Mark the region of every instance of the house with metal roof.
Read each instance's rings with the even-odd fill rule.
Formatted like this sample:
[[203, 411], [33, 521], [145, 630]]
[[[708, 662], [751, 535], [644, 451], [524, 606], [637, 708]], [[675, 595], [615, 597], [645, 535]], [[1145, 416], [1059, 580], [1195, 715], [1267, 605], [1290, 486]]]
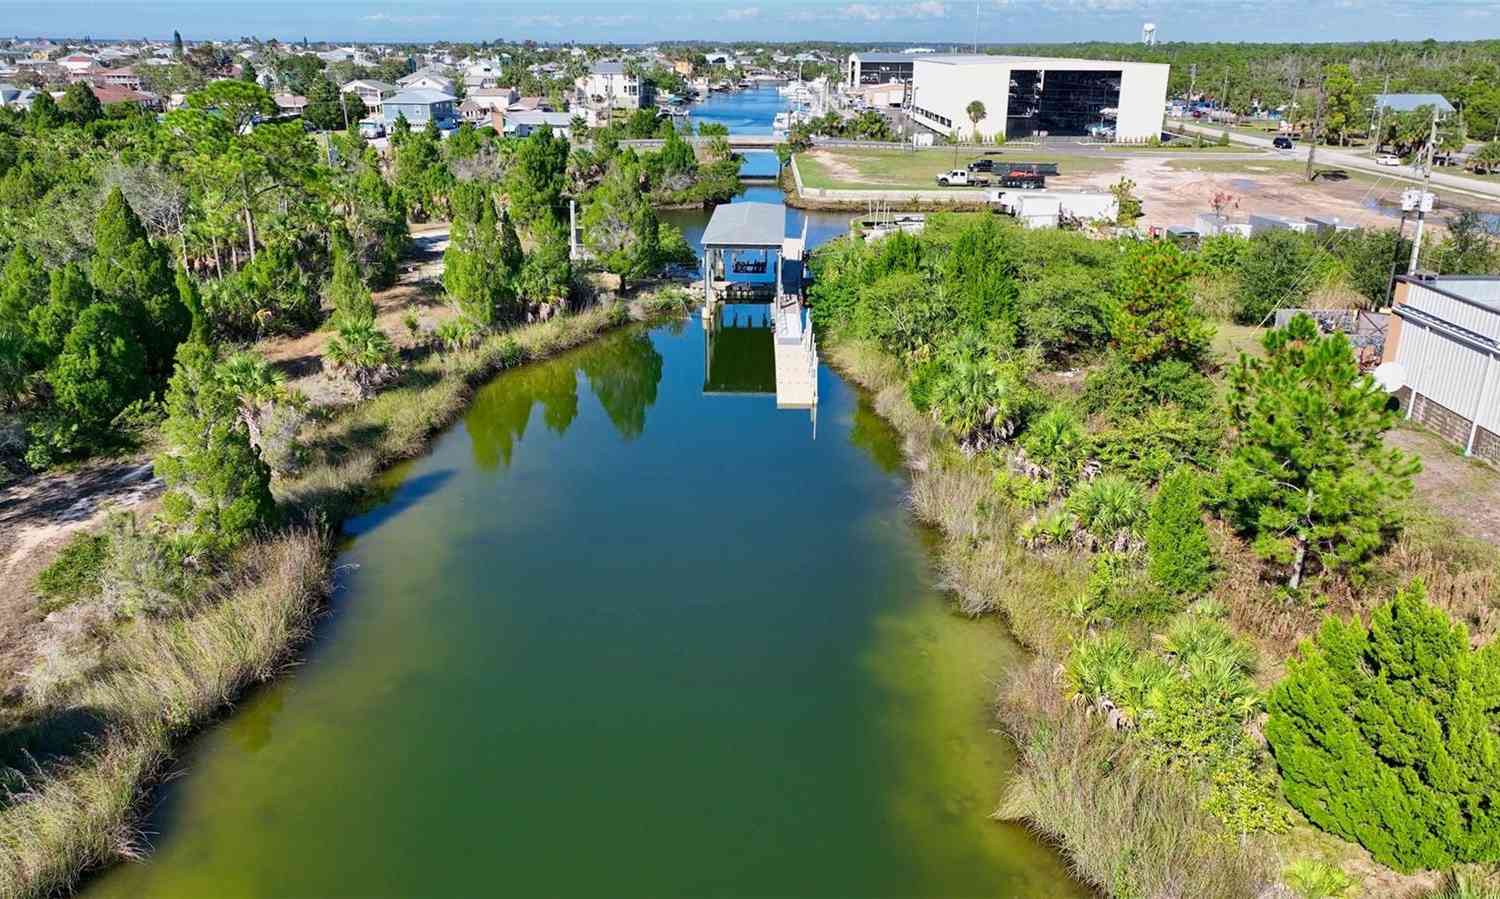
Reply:
[[1393, 112], [1410, 112], [1425, 107], [1434, 108], [1441, 116], [1455, 113], [1455, 108], [1441, 95], [1433, 93], [1407, 93], [1375, 94], [1374, 101], [1375, 109]]
[[425, 127], [429, 121], [434, 121], [440, 129], [457, 128], [456, 98], [452, 94], [425, 88], [411, 88], [386, 98], [383, 103], [382, 116], [388, 126], [394, 125], [398, 118], [403, 117], [414, 128]]

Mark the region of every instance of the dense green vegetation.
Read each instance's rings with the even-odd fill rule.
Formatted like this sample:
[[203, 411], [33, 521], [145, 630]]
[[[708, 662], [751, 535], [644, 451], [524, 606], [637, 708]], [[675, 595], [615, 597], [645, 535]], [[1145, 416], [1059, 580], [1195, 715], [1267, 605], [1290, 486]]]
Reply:
[[1495, 731], [1500, 683], [1495, 646], [1472, 650], [1467, 630], [1427, 603], [1425, 590], [1419, 580], [1373, 611], [1369, 626], [1329, 617], [1270, 696], [1266, 734], [1282, 770], [1287, 798], [1315, 824], [1366, 846], [1378, 860], [1403, 870], [1442, 869], [1456, 862], [1500, 860], [1500, 825], [1488, 799], [1500, 774], [1500, 745]]
[[[1283, 833], [1301, 820], [1367, 846], [1382, 862], [1404, 870], [1497, 858], [1481, 802], [1495, 705], [1483, 696], [1489, 650], [1471, 653], [1465, 636], [1416, 589], [1403, 592], [1393, 611], [1378, 611], [1367, 642], [1359, 625], [1328, 624], [1269, 700], [1256, 679], [1268, 644], [1289, 651], [1285, 621], [1307, 634], [1336, 595], [1346, 611], [1364, 611], [1432, 562], [1413, 562], [1407, 496], [1415, 461], [1383, 446], [1381, 437], [1396, 421], [1341, 334], [1324, 335], [1306, 315], [1264, 335], [1262, 354], [1226, 369], [1212, 350], [1216, 316], [1249, 317], [1221, 301], [1252, 268], [1243, 263], [1286, 243], [1218, 237], [1191, 251], [1166, 242], [1095, 241], [1075, 233], [1026, 231], [984, 215], [932, 217], [924, 234], [831, 244], [814, 256], [813, 317], [844, 365], [880, 392], [878, 401], [918, 448], [917, 509], [954, 536], [944, 559], [965, 611], [999, 608], [1061, 678], [1022, 678], [1005, 691], [1002, 716], [1027, 763], [1007, 807], [1058, 838], [1085, 876], [1119, 896], [1147, 896], [1191, 882], [1191, 895], [1252, 896], [1281, 873], [1264, 865]], [[1280, 305], [1296, 305], [1358, 263], [1359, 253], [1299, 236], [1309, 266], [1326, 266], [1321, 285], [1296, 272]], [[1472, 748], [1473, 762], [1427, 761], [1447, 739]], [[1446, 583], [1456, 570], [1494, 570], [1492, 554], [1444, 563]], [[1130, 804], [1130, 813], [1081, 805], [1105, 794]], [[1285, 881], [1322, 882], [1308, 858]], [[1271, 754], [1257, 738], [1257, 721], [1269, 707]], [[1234, 848], [1211, 852], [1181, 848], [1231, 837]], [[1380, 245], [1382, 234], [1355, 233], [1347, 246]], [[1444, 686], [1472, 671], [1472, 694]], [[1390, 694], [1382, 717], [1371, 715], [1374, 697]]]

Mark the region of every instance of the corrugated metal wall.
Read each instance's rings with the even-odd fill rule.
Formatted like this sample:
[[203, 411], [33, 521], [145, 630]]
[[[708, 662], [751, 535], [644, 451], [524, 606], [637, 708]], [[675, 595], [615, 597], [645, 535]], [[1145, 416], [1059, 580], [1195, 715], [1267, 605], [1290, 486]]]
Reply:
[[[1488, 354], [1460, 343], [1414, 320], [1403, 323], [1397, 359], [1406, 369], [1407, 382], [1416, 391], [1467, 418], [1474, 415], [1485, 376]], [[1406, 303], [1413, 309], [1488, 338], [1500, 340], [1500, 314], [1435, 292], [1414, 283], [1408, 290]], [[1490, 400], [1478, 413], [1479, 425], [1500, 433], [1500, 363], [1489, 388]]]

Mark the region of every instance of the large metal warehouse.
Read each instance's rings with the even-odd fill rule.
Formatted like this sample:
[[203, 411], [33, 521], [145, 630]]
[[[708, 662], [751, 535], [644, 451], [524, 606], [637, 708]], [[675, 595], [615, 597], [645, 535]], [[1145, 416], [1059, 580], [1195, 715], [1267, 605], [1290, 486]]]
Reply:
[[[987, 55], [922, 55], [913, 60], [913, 120], [943, 135], [992, 140], [997, 134], [1013, 140], [1044, 133], [1050, 136], [1085, 135], [1095, 126], [1113, 126], [1116, 141], [1140, 142], [1161, 135], [1170, 66], [1166, 64], [1097, 60]], [[984, 105], [985, 115], [975, 126], [966, 109], [975, 99]]]
[[1500, 464], [1500, 357], [1500, 277], [1418, 276], [1398, 278], [1393, 320], [1385, 342], [1383, 374], [1392, 379], [1407, 418], [1422, 423], [1464, 448], [1465, 452]]

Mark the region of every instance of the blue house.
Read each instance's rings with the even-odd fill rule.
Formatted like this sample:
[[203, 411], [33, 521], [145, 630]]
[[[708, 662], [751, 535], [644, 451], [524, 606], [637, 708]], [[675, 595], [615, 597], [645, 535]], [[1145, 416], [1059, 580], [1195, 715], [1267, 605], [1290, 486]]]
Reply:
[[383, 117], [388, 127], [394, 124], [399, 116], [404, 116], [413, 129], [424, 128], [429, 120], [434, 120], [439, 128], [448, 129], [457, 127], [458, 121], [455, 107], [456, 97], [430, 89], [409, 89], [385, 98], [383, 105]]

